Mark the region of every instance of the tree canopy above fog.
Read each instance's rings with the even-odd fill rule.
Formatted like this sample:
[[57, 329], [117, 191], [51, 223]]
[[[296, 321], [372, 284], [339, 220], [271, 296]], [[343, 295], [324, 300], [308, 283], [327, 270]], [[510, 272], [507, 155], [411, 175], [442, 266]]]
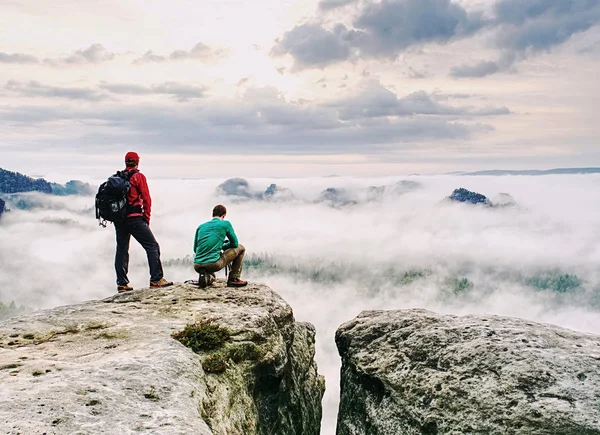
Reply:
[[49, 182], [41, 178], [39, 179], [35, 179], [25, 175], [0, 168], [0, 193], [14, 193], [36, 191], [47, 193], [52, 193], [52, 188]]

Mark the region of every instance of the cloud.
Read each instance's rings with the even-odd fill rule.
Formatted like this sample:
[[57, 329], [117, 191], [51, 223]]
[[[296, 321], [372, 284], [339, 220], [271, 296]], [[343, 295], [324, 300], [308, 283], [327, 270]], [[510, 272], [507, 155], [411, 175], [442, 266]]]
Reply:
[[108, 51], [103, 45], [96, 43], [85, 49], [76, 50], [67, 57], [59, 58], [48, 58], [44, 59], [45, 63], [55, 66], [68, 65], [74, 65], [97, 64], [109, 61], [115, 58], [115, 53]]
[[[87, 48], [74, 51], [69, 55], [65, 57], [44, 58], [42, 63], [53, 66], [77, 65], [94, 64], [98, 64], [115, 59], [116, 54], [107, 50], [103, 45], [96, 43]], [[11, 54], [0, 52], [0, 63], [25, 64], [37, 64], [41, 62], [36, 56], [24, 53], [15, 53]]]
[[10, 54], [2, 52], [0, 52], [0, 63], [15, 64], [31, 64], [40, 63], [37, 57], [28, 54], [20, 53], [14, 53]]
[[203, 58], [207, 57], [211, 55], [211, 49], [206, 45], [201, 43], [197, 43], [190, 51], [180, 50], [175, 50], [170, 54], [170, 58], [176, 60], [180, 59], [197, 58]]
[[171, 52], [168, 56], [158, 55], [150, 51], [147, 52], [142, 56], [134, 60], [134, 64], [155, 63], [160, 63], [169, 61], [192, 60], [198, 60], [205, 61], [226, 56], [226, 51], [221, 49], [214, 50], [202, 43], [197, 43], [190, 51], [182, 50], [176, 50]]
[[477, 64], [472, 66], [464, 65], [453, 67], [451, 71], [451, 75], [455, 77], [483, 77], [499, 72], [501, 68], [498, 62], [492, 61], [482, 61]]
[[13, 80], [9, 80], [3, 89], [19, 95], [27, 97], [42, 97], [53, 98], [55, 97], [73, 100], [78, 100], [97, 101], [105, 98], [106, 96], [94, 89], [86, 88], [62, 87], [44, 85], [36, 81], [22, 82]]
[[496, 61], [481, 61], [474, 65], [462, 65], [451, 68], [450, 75], [457, 78], [464, 78], [471, 77], [480, 78], [500, 72], [504, 72], [509, 71], [517, 59], [512, 53], [506, 53]]
[[408, 72], [404, 74], [409, 78], [414, 79], [421, 79], [428, 78], [432, 76], [433, 75], [425, 70], [418, 70], [412, 67], [408, 67]]
[[42, 84], [36, 81], [22, 82], [14, 80], [9, 80], [4, 87], [6, 91], [26, 97], [63, 98], [74, 100], [81, 100], [96, 101], [110, 99], [112, 94], [117, 95], [142, 96], [149, 95], [166, 95], [171, 96], [178, 101], [183, 102], [199, 98], [206, 98], [206, 88], [198, 86], [174, 82], [166, 82], [149, 86], [145, 86], [134, 84], [126, 84], [101, 82], [97, 88], [84, 88], [51, 86]]
[[497, 22], [503, 27], [496, 37], [496, 42], [499, 47], [519, 51], [530, 49], [535, 51], [547, 49], [553, 46], [561, 44], [570, 38], [573, 34], [585, 31], [600, 22], [600, 0], [575, 0], [571, 1], [557, 0], [530, 0], [526, 2], [515, 0], [501, 0], [496, 3], [494, 8]]
[[359, 48], [370, 56], [376, 57], [380, 56], [393, 57], [408, 47], [430, 43], [446, 43], [454, 39], [461, 38], [471, 35], [482, 27], [484, 23], [480, 14], [469, 13], [457, 3], [449, 0], [415, 0], [393, 1], [388, 0], [377, 3], [368, 3], [359, 16], [354, 22], [354, 26], [364, 32], [368, 37], [359, 40]]
[[[451, 72], [456, 77], [481, 77], [508, 70], [514, 61], [564, 43], [575, 34], [583, 32], [600, 23], [600, 0], [530, 0], [498, 0], [491, 5], [491, 10], [487, 15], [481, 10], [464, 8], [460, 3], [449, 0], [383, 0], [378, 2], [368, 0], [361, 3], [361, 8], [348, 29], [343, 23], [332, 23], [330, 30], [317, 22], [301, 24], [286, 32], [273, 48], [272, 54], [278, 56], [289, 54], [294, 58], [296, 69], [311, 68], [323, 68], [335, 63], [351, 60], [375, 58], [394, 59], [407, 49], [432, 44], [446, 44], [485, 32], [490, 35], [493, 46], [501, 52], [499, 61], [484, 61], [472, 66], [460, 65]], [[345, 0], [322, 0], [320, 8], [334, 7], [345, 4]], [[505, 59], [513, 59], [508, 64]]]
[[168, 59], [167, 57], [154, 54], [152, 51], [147, 51], [143, 56], [134, 60], [135, 65], [136, 64], [151, 63], [153, 62], [158, 63], [166, 61]]
[[436, 91], [431, 94], [431, 97], [439, 101], [447, 101], [450, 99], [461, 99], [481, 98], [480, 96], [475, 94], [461, 93], [447, 93]]
[[313, 24], [305, 24], [296, 27], [285, 34], [272, 50], [271, 54], [276, 56], [286, 54], [290, 54], [294, 57], [296, 70], [309, 67], [323, 68], [336, 62], [346, 60], [350, 57], [351, 47], [348, 41], [344, 40], [344, 35], [348, 33], [344, 26], [340, 25], [333, 32], [325, 29], [319, 25]]
[[323, 10], [330, 10], [342, 7], [356, 2], [358, 0], [321, 0], [319, 3], [319, 8]]
[[486, 108], [458, 107], [440, 103], [435, 96], [421, 90], [400, 98], [393, 92], [382, 85], [377, 81], [368, 81], [356, 94], [339, 101], [334, 105], [339, 108], [340, 119], [344, 120], [362, 118], [374, 118], [394, 116], [405, 117], [419, 115], [460, 117], [465, 116], [493, 116], [510, 114], [510, 110], [505, 107], [490, 107]]
[[[491, 108], [455, 107], [437, 102], [427, 93], [420, 91], [401, 98], [381, 85], [373, 84], [350, 98], [344, 96], [325, 104], [303, 100], [287, 100], [275, 87], [249, 88], [240, 98], [193, 101], [184, 107], [155, 103], [141, 105], [129, 100], [127, 105], [104, 104], [85, 107], [0, 107], [0, 118], [6, 122], [34, 126], [38, 124], [48, 126], [51, 121], [100, 124], [109, 130], [105, 133], [97, 131], [72, 140], [76, 145], [105, 143], [109, 131], [111, 141], [126, 144], [143, 143], [161, 148], [167, 145], [173, 150], [205, 152], [247, 152], [251, 149], [254, 153], [357, 152], [366, 153], [392, 149], [400, 143], [419, 143], [431, 140], [469, 139], [472, 135], [492, 130], [493, 126], [469, 122], [474, 117], [509, 114], [508, 108]], [[104, 84], [101, 89], [108, 93], [131, 95], [144, 95], [150, 91], [161, 92], [161, 88], [119, 84], [115, 85]], [[68, 141], [64, 137], [59, 144], [66, 146]], [[174, 92], [167, 85], [165, 92]], [[348, 91], [340, 90], [340, 95], [345, 95]]]
[[483, 24], [480, 14], [468, 14], [466, 10], [456, 3], [449, 0], [412, 0], [394, 1], [387, 0], [377, 3], [367, 2], [353, 23], [354, 29], [348, 29], [342, 24], [335, 24], [331, 32], [318, 24], [302, 24], [285, 33], [272, 50], [273, 55], [289, 54], [293, 56], [297, 68], [322, 67], [341, 61], [349, 60], [352, 53], [361, 58], [383, 57], [394, 58], [398, 53], [411, 46], [435, 42], [444, 43], [456, 38], [464, 37], [477, 31]]
[[148, 86], [144, 86], [135, 84], [111, 83], [102, 83], [98, 86], [102, 89], [114, 94], [127, 95], [171, 95], [179, 101], [187, 101], [193, 99], [205, 97], [207, 89], [204, 87], [173, 82], [163, 82], [165, 83]]

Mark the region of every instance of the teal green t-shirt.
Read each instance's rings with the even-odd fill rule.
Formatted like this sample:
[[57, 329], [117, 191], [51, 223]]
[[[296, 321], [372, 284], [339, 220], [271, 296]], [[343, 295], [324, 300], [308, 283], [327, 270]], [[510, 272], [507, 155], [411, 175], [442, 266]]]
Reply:
[[[220, 257], [221, 250], [238, 247], [239, 243], [233, 228], [230, 222], [226, 220], [222, 220], [218, 218], [213, 218], [212, 220], [200, 225], [196, 231], [194, 239], [194, 251], [195, 255], [194, 260], [194, 264], [205, 264], [217, 261]], [[228, 241], [224, 242], [227, 236]]]

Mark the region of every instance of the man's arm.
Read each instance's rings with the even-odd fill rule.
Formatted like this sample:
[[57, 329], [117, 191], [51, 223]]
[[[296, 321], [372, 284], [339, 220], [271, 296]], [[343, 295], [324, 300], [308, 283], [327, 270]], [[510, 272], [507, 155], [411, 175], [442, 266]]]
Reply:
[[236, 248], [239, 246], [239, 242], [234, 230], [233, 227], [230, 222], [227, 221], [226, 233], [228, 240], [229, 241], [225, 242], [222, 249], [224, 250], [232, 248]]
[[152, 202], [146, 177], [141, 173], [138, 172], [136, 175], [138, 176], [140, 197], [142, 201], [143, 209], [143, 218], [148, 224], [150, 223], [151, 211]]

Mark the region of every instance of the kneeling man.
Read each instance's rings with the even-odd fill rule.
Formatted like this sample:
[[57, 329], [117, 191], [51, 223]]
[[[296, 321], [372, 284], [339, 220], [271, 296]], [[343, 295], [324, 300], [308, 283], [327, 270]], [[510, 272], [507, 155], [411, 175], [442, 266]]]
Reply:
[[194, 241], [194, 268], [199, 274], [199, 287], [204, 288], [214, 280], [214, 273], [222, 269], [231, 263], [232, 265], [227, 284], [228, 287], [241, 287], [246, 286], [247, 282], [240, 279], [245, 248], [239, 243], [231, 223], [224, 219], [227, 211], [223, 205], [218, 205], [213, 208], [212, 220], [200, 225], [196, 231]]

